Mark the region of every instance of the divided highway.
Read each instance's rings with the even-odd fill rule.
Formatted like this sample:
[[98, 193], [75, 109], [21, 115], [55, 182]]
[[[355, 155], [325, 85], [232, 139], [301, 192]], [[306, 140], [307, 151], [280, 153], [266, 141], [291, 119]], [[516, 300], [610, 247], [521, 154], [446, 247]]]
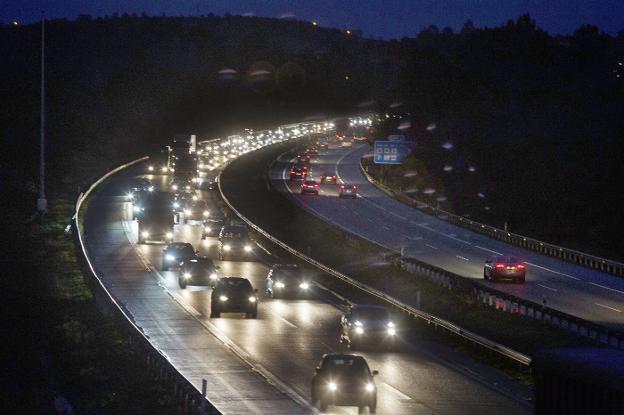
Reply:
[[[282, 191], [288, 191], [297, 203], [319, 217], [345, 230], [397, 252], [403, 251], [405, 255], [469, 278], [481, 280], [482, 284], [494, 286], [501, 291], [539, 303], [546, 301], [548, 306], [584, 319], [618, 329], [624, 329], [624, 279], [515, 247], [443, 221], [396, 201], [367, 181], [360, 170], [359, 161], [371, 148], [366, 144], [357, 144], [352, 148], [343, 148], [332, 145], [311, 160], [311, 177], [316, 180], [324, 173], [336, 174], [341, 182], [358, 185], [358, 199], [342, 199], [337, 197], [337, 185], [322, 184], [319, 195], [300, 195], [300, 181], [289, 180], [288, 169], [291, 162], [288, 156], [281, 159], [271, 167], [270, 176]], [[494, 283], [483, 281], [483, 265], [486, 258], [500, 254], [517, 256], [527, 261], [527, 280], [525, 284]]]
[[[245, 276], [260, 292], [258, 319], [246, 319], [238, 315], [227, 315], [218, 319], [210, 319], [210, 287], [178, 288], [176, 270], [160, 271], [163, 245], [136, 245], [137, 227], [132, 218], [131, 206], [124, 198], [131, 175], [126, 173], [105, 184], [91, 201], [86, 215], [85, 238], [89, 254], [104, 283], [150, 339], [189, 380], [199, 387], [202, 378], [208, 379], [208, 399], [224, 414], [246, 413], [293, 414], [314, 412], [310, 406], [310, 382], [316, 365], [323, 354], [344, 349], [339, 343], [339, 321], [342, 311], [331, 295], [320, 290], [306, 300], [275, 300], [263, 297], [264, 283], [271, 257], [259, 247], [254, 248], [257, 261], [217, 261], [216, 238], [201, 240], [199, 223], [175, 225], [174, 240], [190, 242], [203, 254], [214, 259], [222, 276]], [[401, 351], [362, 352], [372, 369], [381, 371], [376, 380], [378, 388], [378, 414], [524, 414], [530, 412], [529, 391], [488, 368], [470, 361], [438, 344], [414, 336], [407, 339]], [[167, 176], [142, 175], [164, 190], [168, 187]], [[356, 408], [330, 407], [332, 413], [346, 414], [358, 412]], [[198, 193], [215, 209], [214, 193], [207, 191]]]

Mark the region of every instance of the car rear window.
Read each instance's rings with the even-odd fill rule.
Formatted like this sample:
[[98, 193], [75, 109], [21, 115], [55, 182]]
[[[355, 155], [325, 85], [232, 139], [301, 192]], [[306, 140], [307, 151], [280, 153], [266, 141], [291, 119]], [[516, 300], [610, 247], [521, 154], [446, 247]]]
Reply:
[[380, 308], [374, 308], [367, 308], [355, 309], [351, 314], [354, 319], [371, 320], [387, 320], [389, 317], [388, 311], [384, 309]]

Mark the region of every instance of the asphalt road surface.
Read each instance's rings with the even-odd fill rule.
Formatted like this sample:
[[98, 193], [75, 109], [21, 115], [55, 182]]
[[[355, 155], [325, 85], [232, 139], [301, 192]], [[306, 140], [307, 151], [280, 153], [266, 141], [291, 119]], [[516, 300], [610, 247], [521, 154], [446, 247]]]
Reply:
[[[284, 156], [273, 166], [269, 176], [278, 184], [278, 188], [291, 193], [294, 200], [306, 209], [323, 219], [345, 230], [398, 252], [402, 249], [405, 255], [469, 278], [479, 280], [483, 284], [531, 301], [541, 304], [545, 301], [548, 306], [569, 314], [594, 322], [619, 329], [624, 329], [624, 279], [515, 247], [443, 221], [396, 201], [367, 181], [360, 170], [359, 161], [371, 148], [366, 144], [356, 144], [351, 148], [343, 148], [333, 145], [311, 161], [312, 178], [318, 180], [321, 174], [328, 172], [337, 174], [340, 182], [358, 185], [358, 199], [342, 199], [338, 197], [338, 185], [322, 184], [319, 195], [300, 195], [300, 181], [289, 180], [288, 169], [291, 160]], [[486, 258], [500, 254], [515, 256], [525, 259], [527, 266], [526, 283], [522, 285], [500, 282], [483, 281], [483, 266]]]
[[[202, 378], [208, 379], [208, 397], [224, 414], [253, 413], [282, 414], [313, 413], [308, 404], [310, 397], [310, 383], [315, 367], [324, 353], [349, 350], [339, 344], [339, 321], [342, 311], [331, 295], [318, 289], [305, 299], [269, 299], [264, 296], [264, 283], [271, 257], [259, 247], [255, 247], [254, 261], [217, 261], [216, 237], [201, 241], [199, 222], [175, 226], [174, 240], [191, 242], [201, 253], [214, 258], [221, 276], [245, 276], [260, 293], [258, 319], [245, 319], [244, 315], [224, 314], [218, 319], [210, 319], [210, 288], [190, 286], [183, 290], [178, 287], [176, 270], [160, 271], [163, 245], [135, 245], [137, 226], [131, 219], [131, 205], [122, 197], [127, 191], [129, 175], [122, 175], [105, 184], [89, 204], [84, 234], [90, 255], [105, 284], [151, 340], [189, 380], [199, 387]], [[400, 339], [401, 347], [394, 351], [362, 351], [371, 368], [381, 371], [378, 377], [378, 414], [525, 414], [530, 412], [531, 391], [491, 369], [478, 364], [416, 334]], [[167, 188], [167, 176], [146, 176], [162, 188]], [[330, 413], [357, 413], [357, 408], [330, 407]], [[215, 192], [206, 191], [201, 193], [213, 209]]]

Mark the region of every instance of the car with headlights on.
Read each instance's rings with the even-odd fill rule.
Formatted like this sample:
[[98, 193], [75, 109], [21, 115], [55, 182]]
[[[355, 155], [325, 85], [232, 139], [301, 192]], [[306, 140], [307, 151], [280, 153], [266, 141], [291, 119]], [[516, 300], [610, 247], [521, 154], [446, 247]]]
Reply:
[[310, 292], [312, 284], [309, 278], [305, 276], [303, 269], [296, 264], [274, 264], [268, 272], [266, 280], [266, 293], [273, 298], [283, 298], [288, 296], [299, 297], [306, 297]]
[[390, 347], [394, 345], [396, 341], [397, 328], [389, 312], [385, 307], [376, 305], [367, 305], [362, 304], [353, 306], [341, 317], [341, 336], [340, 341], [349, 345], [351, 349], [359, 348], [365, 345]]
[[377, 388], [373, 377], [379, 374], [376, 370], [371, 371], [366, 361], [361, 355], [330, 353], [323, 356], [315, 371], [311, 386], [311, 402], [322, 412], [326, 412], [330, 405], [343, 406], [357, 406], [359, 414], [363, 412], [365, 407], [369, 408], [369, 413], [375, 413], [377, 405]]
[[339, 197], [342, 198], [350, 197], [353, 198], [357, 198], [357, 186], [353, 184], [341, 184], [339, 188]]
[[188, 201], [187, 201], [186, 205], [183, 210], [184, 216], [184, 221], [190, 221], [188, 220], [198, 221], [202, 221], [206, 219], [210, 216], [210, 212], [207, 203], [203, 200], [195, 197]]
[[495, 256], [485, 261], [484, 268], [484, 279], [496, 282], [500, 280], [511, 280], [518, 283], [524, 283], [526, 279], [526, 266], [523, 261], [515, 257], [499, 256]]
[[219, 233], [219, 258], [220, 260], [235, 258], [249, 258], [253, 253], [253, 243], [245, 226], [233, 225], [228, 225], [222, 227]]
[[295, 164], [297, 165], [292, 166], [290, 170], [290, 178], [291, 180], [300, 179], [304, 179], [306, 178], [308, 174], [308, 167], [300, 164]]
[[305, 179], [301, 184], [300, 192], [302, 195], [307, 194], [314, 194], [318, 195], [319, 191], [320, 185], [317, 181], [313, 180]]
[[221, 229], [225, 224], [224, 219], [216, 218], [209, 217], [209, 218], [203, 221], [202, 231], [201, 238], [203, 240], [211, 236], [218, 236]]
[[188, 261], [196, 256], [197, 252], [190, 243], [184, 242], [174, 242], [169, 244], [164, 248], [163, 253], [162, 265], [161, 270], [168, 270], [173, 267], [177, 268], [184, 262]]
[[244, 313], [247, 318], [257, 318], [258, 304], [257, 290], [253, 289], [252, 285], [248, 279], [240, 277], [223, 277], [218, 280], [213, 289], [211, 295], [211, 318], [219, 318], [223, 312]]
[[309, 163], [310, 161], [310, 155], [304, 152], [297, 155], [297, 161], [301, 162], [302, 163]]
[[323, 172], [325, 173], [321, 174], [320, 179], [321, 184], [329, 183], [334, 184], [338, 183], [337, 182], [337, 176], [335, 173], [327, 172]]
[[213, 287], [217, 284], [219, 277], [216, 270], [220, 267], [215, 266], [213, 262], [210, 258], [203, 256], [196, 256], [186, 261], [183, 262], [180, 268], [178, 278], [179, 288], [184, 289], [188, 285], [207, 285]]

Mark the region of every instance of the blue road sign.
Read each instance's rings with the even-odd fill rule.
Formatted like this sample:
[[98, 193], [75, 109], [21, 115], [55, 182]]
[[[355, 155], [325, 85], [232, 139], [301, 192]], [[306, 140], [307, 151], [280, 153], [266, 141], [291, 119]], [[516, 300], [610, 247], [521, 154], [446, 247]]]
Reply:
[[397, 141], [375, 141], [374, 146], [374, 163], [379, 164], [400, 164], [402, 160], [407, 154], [409, 152], [409, 148], [404, 143]]

